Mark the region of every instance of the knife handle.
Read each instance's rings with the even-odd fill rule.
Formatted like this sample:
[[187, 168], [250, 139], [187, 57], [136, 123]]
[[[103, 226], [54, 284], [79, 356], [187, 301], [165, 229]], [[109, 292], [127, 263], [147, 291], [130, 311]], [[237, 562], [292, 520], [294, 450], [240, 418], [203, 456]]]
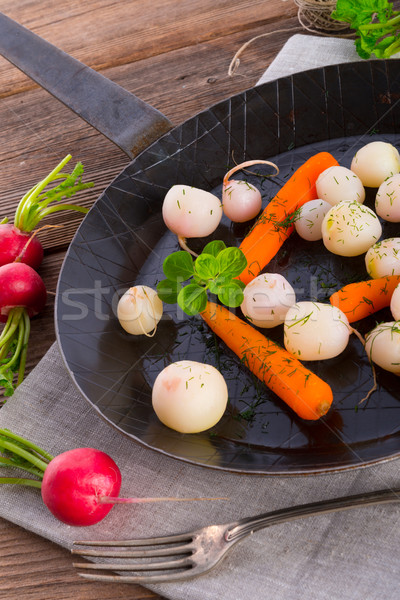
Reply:
[[28, 76], [119, 147], [132, 159], [150, 144], [172, 128], [172, 124], [163, 114], [128, 91], [66, 53], [0, 12], [0, 54]]

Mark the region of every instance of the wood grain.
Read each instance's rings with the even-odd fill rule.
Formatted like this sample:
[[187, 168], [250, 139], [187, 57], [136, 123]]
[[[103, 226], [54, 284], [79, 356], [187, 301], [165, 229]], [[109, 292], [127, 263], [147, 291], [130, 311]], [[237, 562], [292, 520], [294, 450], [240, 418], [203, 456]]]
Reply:
[[[253, 86], [291, 34], [299, 31], [295, 4], [290, 0], [87, 0], [83, 3], [77, 0], [65, 0], [59, 4], [51, 0], [2, 0], [2, 11], [159, 109], [176, 124], [217, 102]], [[6, 215], [12, 218], [18, 201], [29, 188], [42, 178], [68, 153], [85, 164], [85, 179], [94, 182], [95, 186], [74, 200], [89, 207], [128, 162], [124, 153], [0, 57], [0, 220]], [[41, 600], [53, 598], [63, 600], [160, 599], [157, 595], [139, 586], [88, 583], [77, 576], [67, 551], [4, 520], [0, 520], [1, 569], [0, 574], [0, 600]], [[54, 341], [54, 294], [63, 257], [81, 218], [77, 213], [64, 213], [46, 222], [63, 227], [44, 230], [39, 234], [47, 252], [40, 271], [49, 292], [47, 307], [32, 323], [27, 373], [33, 368]], [[235, 76], [228, 77], [228, 65], [239, 47], [253, 37], [266, 33], [271, 34], [252, 43], [241, 58], [241, 65]]]

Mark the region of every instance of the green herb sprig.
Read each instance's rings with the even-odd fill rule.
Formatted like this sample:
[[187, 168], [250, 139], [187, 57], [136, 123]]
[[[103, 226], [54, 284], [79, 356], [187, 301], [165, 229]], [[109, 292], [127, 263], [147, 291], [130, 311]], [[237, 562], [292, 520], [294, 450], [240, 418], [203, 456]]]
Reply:
[[205, 310], [208, 299], [208, 292], [216, 295], [221, 303], [229, 307], [238, 307], [243, 301], [243, 290], [245, 286], [240, 280], [236, 279], [247, 266], [247, 261], [242, 251], [236, 247], [227, 247], [223, 241], [216, 240], [207, 244], [200, 255], [195, 259], [186, 251], [178, 251], [171, 254], [164, 260], [163, 269], [166, 279], [160, 281], [157, 286], [157, 291], [161, 300], [168, 304], [177, 304], [186, 314], [193, 316]]
[[336, 8], [331, 15], [332, 18], [341, 22], [349, 23], [351, 29], [355, 30], [357, 36], [355, 42], [357, 52], [362, 59], [369, 59], [373, 53], [378, 58], [388, 58], [392, 55], [400, 50], [400, 11], [394, 11], [392, 4], [389, 0], [337, 0]]

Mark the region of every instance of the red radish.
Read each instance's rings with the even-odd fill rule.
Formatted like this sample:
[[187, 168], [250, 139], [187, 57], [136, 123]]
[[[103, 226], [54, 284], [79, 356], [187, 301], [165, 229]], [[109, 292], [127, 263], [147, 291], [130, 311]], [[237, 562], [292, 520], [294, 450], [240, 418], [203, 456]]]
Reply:
[[[62, 210], [73, 210], [86, 213], [89, 209], [75, 205], [58, 203], [63, 197], [68, 198], [79, 191], [93, 186], [93, 183], [82, 183], [83, 166], [78, 162], [71, 174], [63, 173], [62, 169], [71, 158], [68, 154], [47, 177], [36, 185], [24, 195], [17, 207], [13, 224], [8, 224], [8, 218], [4, 218], [0, 223], [0, 266], [16, 261], [24, 262], [37, 269], [43, 259], [43, 247], [37, 238], [31, 233], [42, 219], [55, 212]], [[57, 180], [57, 185], [50, 188], [49, 184]]]
[[0, 429], [0, 466], [11, 467], [21, 470], [34, 477], [0, 477], [0, 484], [18, 484], [41, 489], [43, 502], [55, 517], [66, 524], [74, 526], [88, 526], [99, 522], [108, 514], [115, 503], [130, 504], [165, 501], [219, 500], [224, 498], [119, 498], [121, 483], [121, 472], [112, 458], [102, 451], [91, 448], [80, 448], [67, 451], [55, 457], [55, 458], [37, 445], [7, 429]]
[[33, 317], [41, 312], [45, 305], [47, 296], [46, 288], [42, 279], [34, 269], [28, 265], [23, 263], [13, 263], [0, 266], [0, 322], [6, 322], [10, 311], [14, 308], [25, 308], [29, 317]]
[[[82, 183], [83, 167], [79, 162], [70, 174], [61, 171], [72, 157], [68, 154], [49, 175], [27, 192], [18, 205], [15, 213], [14, 224], [8, 223], [8, 218], [4, 218], [0, 223], [0, 323], [6, 323], [0, 334], [0, 387], [4, 388], [4, 396], [11, 396], [14, 390], [14, 375], [18, 373], [16, 386], [20, 384], [24, 376], [28, 342], [30, 331], [30, 318], [38, 314], [44, 307], [47, 295], [43, 281], [35, 271], [39, 266], [43, 257], [43, 247], [35, 235], [39, 230], [33, 231], [41, 220], [52, 213], [62, 210], [74, 210], [85, 213], [89, 210], [80, 206], [58, 203], [63, 198], [69, 198], [77, 192], [93, 186], [93, 183]], [[54, 225], [46, 225], [43, 227], [57, 227]], [[51, 182], [56, 182], [54, 186], [50, 187]]]
[[23, 263], [15, 262], [0, 267], [0, 322], [6, 323], [0, 335], [0, 384], [5, 390], [4, 395], [9, 396], [13, 394], [14, 388], [14, 375], [18, 374], [16, 386], [20, 384], [24, 377], [28, 343], [30, 332], [30, 318], [39, 313], [45, 306], [47, 294], [43, 280], [33, 268]]
[[0, 267], [13, 262], [17, 259], [29, 265], [35, 269], [37, 269], [41, 263], [43, 258], [43, 249], [42, 245], [38, 239], [29, 233], [25, 233], [10, 223], [0, 223]]
[[121, 484], [121, 476], [120, 471], [113, 459], [103, 452], [90, 448], [79, 448], [62, 453], [55, 457], [49, 464], [44, 473], [41, 490], [42, 498], [45, 504], [55, 517], [66, 524], [77, 526], [85, 526], [92, 525], [102, 520], [109, 512], [113, 506], [112, 502], [107, 504], [101, 502], [100, 498], [110, 496], [114, 497], [119, 495]]

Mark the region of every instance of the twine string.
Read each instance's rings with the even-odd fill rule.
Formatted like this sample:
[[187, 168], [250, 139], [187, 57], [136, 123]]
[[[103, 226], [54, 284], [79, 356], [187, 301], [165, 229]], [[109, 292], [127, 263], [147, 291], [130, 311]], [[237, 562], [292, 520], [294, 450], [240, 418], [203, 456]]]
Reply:
[[348, 24], [332, 19], [331, 14], [336, 7], [337, 0], [293, 0], [298, 8], [298, 19], [303, 28], [310, 32], [328, 36], [340, 33], [340, 37], [353, 37], [352, 33], [348, 31], [349, 27]]
[[333, 37], [349, 38], [354, 37], [354, 32], [351, 32], [347, 23], [337, 21], [331, 18], [331, 14], [336, 7], [337, 0], [294, 0], [295, 5], [298, 7], [297, 17], [301, 27], [288, 29], [284, 28], [258, 35], [245, 42], [234, 55], [228, 68], [228, 75], [232, 76], [240, 65], [240, 61], [239, 57], [252, 42], [263, 37], [267, 37], [276, 33], [300, 30], [303, 29], [319, 35]]

